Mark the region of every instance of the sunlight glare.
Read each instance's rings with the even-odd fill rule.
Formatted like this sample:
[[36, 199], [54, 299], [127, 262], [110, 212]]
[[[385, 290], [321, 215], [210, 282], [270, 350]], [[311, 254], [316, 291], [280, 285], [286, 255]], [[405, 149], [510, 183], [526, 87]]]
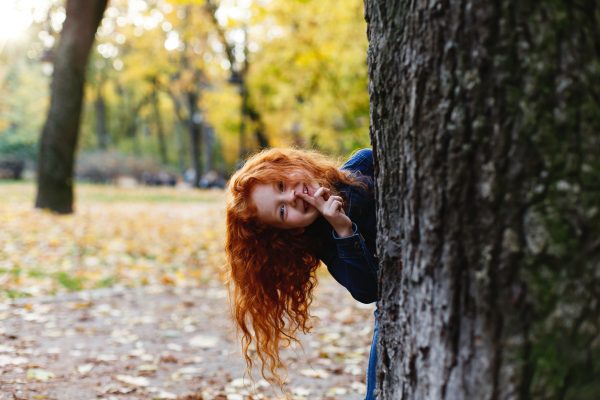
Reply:
[[167, 34], [167, 38], [164, 43], [164, 46], [167, 51], [171, 51], [175, 50], [181, 46], [181, 41], [177, 32], [173, 31], [171, 31]]
[[28, 7], [23, 7], [22, 2], [14, 1], [3, 1], [0, 7], [0, 45], [10, 42], [14, 42], [22, 38], [32, 22], [32, 10]]

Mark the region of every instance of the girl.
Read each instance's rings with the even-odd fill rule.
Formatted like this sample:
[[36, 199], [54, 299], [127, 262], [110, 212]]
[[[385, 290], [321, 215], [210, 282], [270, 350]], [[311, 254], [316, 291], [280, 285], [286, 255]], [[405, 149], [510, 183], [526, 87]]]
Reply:
[[[228, 185], [226, 246], [234, 317], [242, 333], [242, 348], [249, 370], [253, 363], [249, 347], [254, 342], [264, 378], [283, 385], [277, 370], [284, 367], [279, 356], [279, 346], [287, 346], [294, 341], [299, 330], [305, 333], [311, 329], [309, 310], [316, 281], [315, 271], [322, 260], [333, 277], [348, 290], [355, 299], [363, 303], [371, 303], [378, 299], [377, 280], [378, 263], [375, 253], [376, 225], [373, 186], [373, 157], [370, 148], [357, 151], [339, 170], [333, 162], [317, 152], [293, 149], [270, 149], [254, 155], [231, 178]], [[367, 400], [373, 398], [376, 356], [375, 348], [377, 329], [376, 324], [367, 375]], [[272, 378], [265, 378], [268, 370]]]

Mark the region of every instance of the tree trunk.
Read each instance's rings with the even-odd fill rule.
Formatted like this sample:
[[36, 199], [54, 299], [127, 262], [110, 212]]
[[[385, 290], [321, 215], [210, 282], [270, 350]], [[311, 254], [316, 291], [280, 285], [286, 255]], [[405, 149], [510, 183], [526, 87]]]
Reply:
[[168, 164], [168, 154], [166, 141], [164, 129], [163, 127], [161, 114], [158, 97], [158, 89], [155, 82], [154, 88], [151, 95], [154, 112], [154, 116], [156, 125], [158, 145], [161, 161], [164, 165]]
[[107, 126], [107, 118], [106, 103], [102, 92], [102, 88], [103, 84], [102, 81], [98, 81], [97, 96], [94, 103], [95, 107], [96, 127], [96, 131], [98, 147], [101, 150], [106, 150], [108, 147], [109, 138]]
[[61, 34], [60, 42], [55, 54], [54, 71], [51, 90], [51, 103], [47, 119], [42, 132], [38, 165], [38, 182], [36, 207], [49, 209], [58, 213], [71, 213], [73, 209], [73, 166], [77, 143], [87, 61], [97, 28], [107, 5], [107, 0], [88, 0], [84, 1], [66, 0], [66, 17]]
[[214, 170], [214, 156], [216, 136], [214, 130], [210, 124], [204, 121], [201, 128], [203, 133], [204, 141], [204, 151], [203, 158], [204, 162], [203, 166], [203, 170], [207, 172]]
[[249, 119], [251, 120], [254, 126], [254, 136], [259, 150], [261, 150], [270, 147], [269, 140], [265, 133], [265, 126], [261, 115], [256, 108], [252, 104], [248, 103], [247, 106], [247, 111]]
[[[198, 102], [200, 95], [200, 88], [202, 72], [191, 63], [189, 51], [190, 47], [187, 38], [185, 34], [183, 42], [183, 50], [180, 63], [181, 67], [181, 71], [188, 71], [192, 73], [193, 77], [190, 81], [185, 81], [184, 84], [185, 89], [183, 95], [187, 103], [188, 113], [188, 119], [187, 123], [190, 137], [191, 155], [191, 161], [194, 172], [194, 178], [193, 185], [199, 188], [201, 178], [203, 173], [202, 168], [202, 149], [204, 141], [204, 137], [202, 129], [202, 115], [198, 106]], [[191, 25], [190, 21], [192, 14], [192, 9], [191, 5], [185, 6], [184, 25], [186, 29]]]
[[182, 130], [182, 126], [184, 126], [187, 121], [182, 110], [183, 107], [178, 97], [171, 91], [167, 89], [167, 93], [170, 97], [174, 105], [174, 109], [176, 117], [173, 122], [173, 128], [176, 134], [177, 140], [177, 145], [178, 163], [181, 174], [185, 176], [186, 168], [185, 143], [185, 139]]
[[186, 157], [185, 140], [182, 126], [177, 120], [173, 120], [173, 129], [176, 135], [177, 143], [177, 159], [179, 170], [182, 176], [184, 176], [187, 168], [186, 165]]
[[186, 94], [188, 105], [189, 114], [188, 119], [188, 126], [190, 137], [191, 154], [192, 164], [194, 171], [194, 187], [200, 187], [200, 180], [203, 172], [202, 169], [202, 162], [201, 157], [202, 151], [201, 146], [203, 142], [202, 140], [201, 119], [201, 115], [197, 105], [198, 96], [195, 91], [191, 91]]
[[600, 224], [600, 111], [600, 3], [590, 0], [575, 3], [506, 0], [501, 2], [441, 2], [365, 0], [369, 42], [369, 88], [371, 100], [371, 136], [375, 150], [378, 212], [378, 252], [381, 262], [379, 316], [380, 330], [377, 385], [380, 399], [600, 399], [600, 319], [599, 314]]
[[241, 99], [241, 108], [240, 112], [241, 116], [240, 129], [240, 160], [243, 160], [244, 156], [248, 154], [248, 151], [245, 139], [246, 133], [246, 116], [250, 119], [254, 125], [254, 137], [259, 149], [270, 147], [269, 141], [265, 133], [265, 128], [261, 113], [249, 102], [250, 96], [249, 89], [247, 83], [248, 68], [249, 70], [247, 29], [244, 28], [245, 35], [244, 44], [244, 59], [240, 67], [235, 67], [238, 63], [235, 56], [233, 45], [227, 40], [225, 31], [219, 23], [216, 15], [219, 8], [217, 4], [211, 0], [205, 1], [205, 8], [211, 20], [219, 38], [224, 47], [226, 56], [231, 66], [231, 71], [230, 82], [238, 86]]
[[248, 69], [249, 65], [248, 58], [249, 54], [248, 49], [248, 35], [247, 28], [244, 24], [243, 30], [244, 34], [243, 51], [244, 57], [239, 75], [240, 79], [239, 84], [239, 90], [241, 99], [240, 116], [240, 129], [239, 136], [240, 134], [239, 149], [239, 161], [243, 162], [246, 158], [249, 152], [248, 144], [246, 143], [247, 129], [247, 118], [249, 114], [248, 99]]

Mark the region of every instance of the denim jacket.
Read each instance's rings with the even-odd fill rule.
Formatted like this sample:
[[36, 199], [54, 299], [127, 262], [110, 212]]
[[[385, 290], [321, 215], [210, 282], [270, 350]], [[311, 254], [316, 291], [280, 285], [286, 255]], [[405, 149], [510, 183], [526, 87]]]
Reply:
[[356, 177], [367, 185], [367, 190], [354, 186], [340, 185], [336, 188], [344, 198], [346, 204], [345, 209], [346, 213], [353, 223], [353, 235], [341, 239], [323, 217], [318, 218], [309, 228], [314, 231], [320, 243], [317, 249], [317, 255], [326, 266], [334, 279], [346, 288], [357, 301], [364, 303], [375, 302], [378, 298], [377, 276], [378, 262], [376, 255], [376, 216], [373, 181], [373, 157], [371, 149], [362, 149], [355, 153], [340, 169], [351, 171]]

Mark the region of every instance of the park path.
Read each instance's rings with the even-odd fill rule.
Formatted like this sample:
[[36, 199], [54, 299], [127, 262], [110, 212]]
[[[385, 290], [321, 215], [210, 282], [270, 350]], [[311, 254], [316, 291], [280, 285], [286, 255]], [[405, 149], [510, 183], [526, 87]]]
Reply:
[[[253, 388], [248, 379], [244, 379], [244, 367], [233, 324], [229, 316], [226, 288], [217, 279], [196, 287], [178, 287], [159, 285], [136, 288], [116, 287], [54, 296], [20, 299], [0, 305], [0, 400], [40, 399], [75, 400], [98, 399], [182, 399], [192, 400], [227, 399], [232, 400], [285, 398], [283, 394], [259, 379]], [[303, 350], [289, 350], [284, 353], [289, 369], [288, 399], [362, 399], [365, 389], [364, 380], [373, 325], [373, 305], [362, 305], [353, 300], [345, 290], [325, 274], [320, 280], [312, 312], [316, 317], [314, 331], [309, 335], [302, 337]]]

